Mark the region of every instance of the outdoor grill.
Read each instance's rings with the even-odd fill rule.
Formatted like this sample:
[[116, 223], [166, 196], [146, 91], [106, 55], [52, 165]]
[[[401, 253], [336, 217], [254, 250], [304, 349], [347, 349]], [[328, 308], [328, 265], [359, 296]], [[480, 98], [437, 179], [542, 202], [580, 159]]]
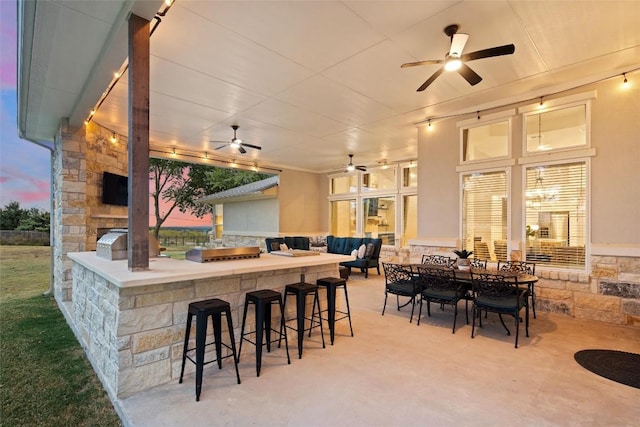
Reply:
[[212, 248], [208, 249], [196, 248], [190, 250], [186, 252], [185, 257], [188, 260], [201, 263], [219, 261], [236, 260], [240, 259], [259, 258], [260, 254], [260, 247], [223, 247], [221, 248]]
[[96, 250], [96, 256], [109, 260], [119, 260], [127, 258], [127, 229], [112, 229], [98, 240]]

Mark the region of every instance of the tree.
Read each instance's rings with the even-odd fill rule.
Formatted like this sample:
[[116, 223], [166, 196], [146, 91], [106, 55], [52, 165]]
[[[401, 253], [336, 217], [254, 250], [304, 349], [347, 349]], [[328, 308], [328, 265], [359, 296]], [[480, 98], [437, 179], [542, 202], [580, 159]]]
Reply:
[[20, 208], [20, 203], [16, 201], [12, 201], [0, 210], [0, 229], [5, 230], [15, 230], [19, 225], [22, 219], [26, 217], [27, 213], [24, 209]]
[[[156, 222], [153, 232], [157, 240], [161, 226], [176, 208], [181, 212], [190, 212], [197, 217], [200, 218], [213, 210], [211, 205], [199, 203], [198, 199], [206, 195], [226, 190], [238, 186], [266, 178], [269, 176], [249, 171], [223, 168], [163, 159], [150, 158], [150, 180], [154, 182], [154, 187], [151, 193], [154, 201], [154, 211]], [[160, 201], [166, 202], [166, 211], [161, 213], [160, 206]]]
[[0, 229], [5, 230], [37, 231], [50, 232], [50, 212], [36, 208], [22, 209], [18, 201], [12, 201], [0, 210]]

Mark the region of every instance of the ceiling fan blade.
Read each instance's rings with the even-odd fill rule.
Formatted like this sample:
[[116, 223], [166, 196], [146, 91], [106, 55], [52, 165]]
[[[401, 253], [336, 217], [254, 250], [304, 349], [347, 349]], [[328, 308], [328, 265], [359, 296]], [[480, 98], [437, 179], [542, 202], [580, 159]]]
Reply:
[[241, 154], [245, 154], [247, 152], [243, 147], [241, 144], [239, 147], [238, 145], [238, 150]]
[[244, 143], [240, 144], [245, 147], [253, 148], [254, 149], [261, 150], [261, 147], [259, 146], [254, 145], [242, 142]]
[[515, 51], [515, 45], [509, 44], [510, 45], [505, 45], [487, 49], [477, 51], [462, 55], [461, 60], [464, 61], [468, 61], [491, 57], [513, 54]]
[[415, 62], [405, 63], [401, 65], [401, 68], [405, 68], [430, 64], [440, 64], [444, 62], [443, 60], [424, 60], [426, 61], [421, 61]]
[[[223, 143], [223, 145], [221, 145], [214, 149], [215, 150], [219, 150], [227, 146], [229, 144], [227, 143]], [[218, 142], [216, 141], [211, 141], [214, 142]]]
[[444, 66], [437, 71], [427, 80], [416, 90], [419, 92], [424, 91], [433, 81], [443, 73], [444, 69]]
[[469, 37], [468, 34], [461, 33], [457, 33], [452, 36], [451, 48], [450, 48], [449, 55], [455, 57], [460, 57]]
[[360, 171], [366, 172], [366, 170], [367, 170], [365, 166], [357, 166], [354, 168]]
[[479, 83], [482, 79], [479, 75], [468, 66], [466, 64], [462, 63], [460, 68], [457, 70], [460, 75], [466, 80], [467, 80], [469, 84], [473, 86]]

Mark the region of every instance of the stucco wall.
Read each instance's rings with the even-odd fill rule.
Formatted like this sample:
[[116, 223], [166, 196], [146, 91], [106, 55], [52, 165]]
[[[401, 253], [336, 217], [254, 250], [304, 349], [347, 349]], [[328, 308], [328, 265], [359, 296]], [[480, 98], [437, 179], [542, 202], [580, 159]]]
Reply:
[[278, 194], [280, 206], [279, 233], [283, 235], [315, 235], [325, 228], [321, 224], [321, 205], [326, 203], [326, 195], [322, 197], [322, 178], [319, 174], [285, 170], [281, 173]]
[[627, 89], [623, 89], [619, 78], [597, 84], [598, 96], [592, 103], [592, 144], [597, 150], [597, 155], [592, 159], [591, 170], [591, 242], [595, 244], [627, 244], [640, 245], [640, 85], [637, 81]]
[[275, 197], [271, 199], [265, 199], [235, 202], [229, 202], [224, 204], [224, 234], [250, 233], [263, 232], [272, 232], [277, 231], [279, 210], [278, 201]]

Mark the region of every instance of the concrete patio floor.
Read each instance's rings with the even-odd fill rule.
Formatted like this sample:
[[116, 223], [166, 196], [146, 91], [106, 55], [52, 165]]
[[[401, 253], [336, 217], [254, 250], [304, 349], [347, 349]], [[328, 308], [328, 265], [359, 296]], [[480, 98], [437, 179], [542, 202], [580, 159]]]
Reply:
[[322, 348], [318, 329], [310, 339], [305, 336], [303, 358], [298, 360], [294, 331], [289, 332], [291, 365], [287, 365], [284, 347], [264, 353], [261, 376], [256, 378], [254, 355], [244, 350], [239, 367], [242, 384], [237, 385], [232, 360], [224, 359], [222, 371], [213, 364], [205, 367], [201, 401], [195, 402], [194, 375], [186, 376], [182, 385], [176, 381], [115, 402], [126, 426], [139, 427], [166, 426], [440, 426], [448, 425], [483, 426], [638, 426], [640, 422], [640, 390], [601, 377], [583, 368], [574, 361], [574, 352], [585, 349], [608, 349], [640, 353], [640, 330], [539, 312], [537, 319], [531, 319], [530, 338], [525, 337], [522, 326], [518, 349], [514, 349], [514, 337], [506, 335], [496, 316], [490, 314], [474, 339], [470, 339], [471, 325], [465, 325], [464, 303], [460, 303], [456, 333], [451, 333], [453, 310], [447, 306], [443, 312], [432, 304], [432, 317], [427, 317], [425, 306], [420, 326], [409, 323], [410, 305], [397, 312], [394, 297], [390, 296], [385, 315], [381, 316], [384, 294], [384, 278], [373, 273], [367, 280], [357, 273], [347, 282], [355, 337], [350, 337], [347, 320], [338, 322], [335, 343], [332, 347], [325, 329], [326, 349]]

